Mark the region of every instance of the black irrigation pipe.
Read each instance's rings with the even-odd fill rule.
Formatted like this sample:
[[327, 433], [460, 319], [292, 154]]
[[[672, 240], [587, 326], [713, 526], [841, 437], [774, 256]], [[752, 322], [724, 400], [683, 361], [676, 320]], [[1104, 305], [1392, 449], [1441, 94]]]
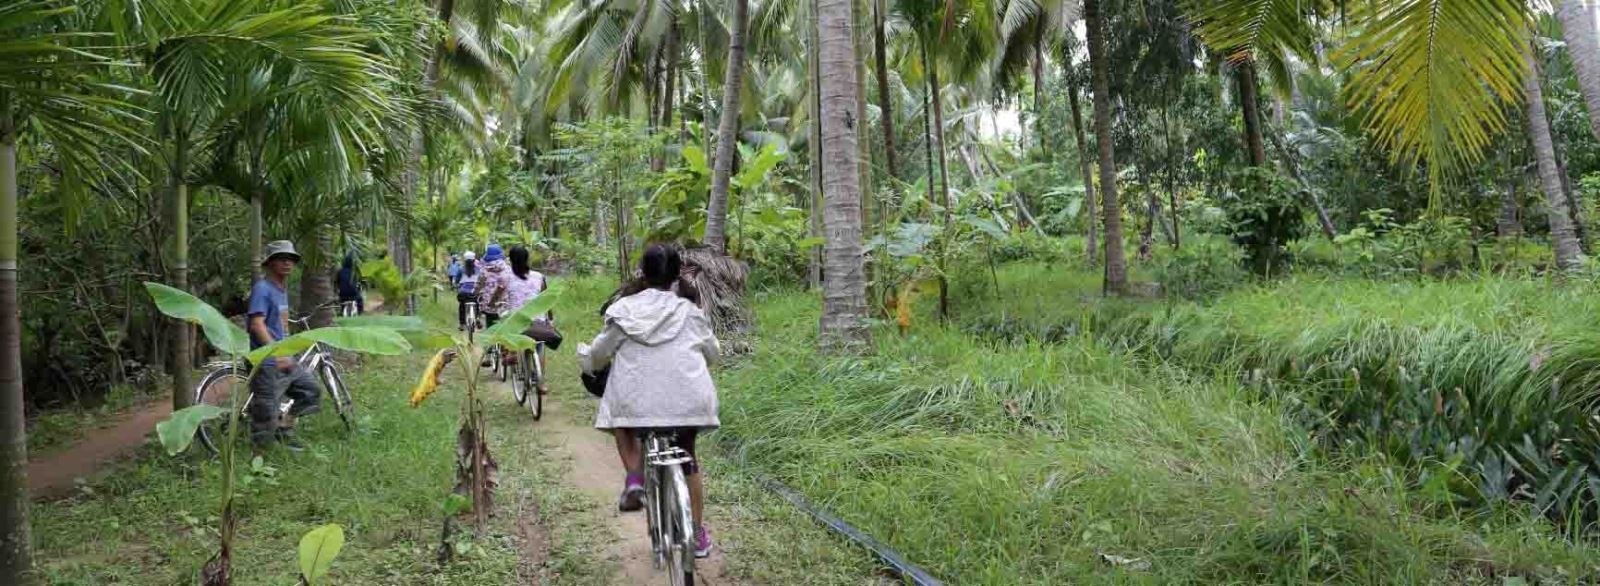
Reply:
[[870, 550], [902, 576], [909, 579], [916, 586], [943, 586], [942, 582], [908, 561], [896, 551], [857, 529], [823, 509], [810, 502], [797, 492], [778, 481], [768, 478], [761, 478], [760, 483], [770, 491], [780, 496], [831, 529], [841, 534], [851, 541]]

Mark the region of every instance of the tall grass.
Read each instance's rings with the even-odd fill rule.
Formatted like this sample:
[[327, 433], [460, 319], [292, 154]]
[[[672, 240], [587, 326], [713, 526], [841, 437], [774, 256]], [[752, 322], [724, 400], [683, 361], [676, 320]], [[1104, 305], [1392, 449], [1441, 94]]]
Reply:
[[[815, 297], [781, 293], [760, 299], [758, 351], [719, 374], [724, 426], [716, 436], [740, 461], [781, 478], [954, 584], [1053, 584], [1091, 581], [1216, 582], [1464, 582], [1506, 575], [1555, 576], [1557, 567], [1594, 573], [1592, 550], [1551, 537], [1541, 522], [1516, 514], [1424, 514], [1421, 500], [1392, 468], [1372, 459], [1329, 465], [1277, 400], [1228, 380], [1102, 349], [1085, 336], [1063, 337], [1055, 343], [995, 344], [953, 329], [923, 328], [904, 338], [882, 329], [874, 355], [821, 357], [815, 351]], [[1148, 569], [1108, 562], [1101, 554], [1148, 561]]]
[[1094, 300], [1081, 294], [1084, 275], [1020, 263], [1001, 270], [1003, 296], [975, 284], [962, 288], [961, 319], [971, 332], [1045, 340], [1088, 334], [1109, 345], [1167, 359], [1272, 390], [1325, 444], [1368, 451], [1425, 467], [1418, 484], [1433, 482], [1445, 502], [1466, 499], [1478, 502], [1527, 501], [1543, 513], [1564, 521], [1593, 515], [1600, 492], [1600, 419], [1600, 302], [1578, 289], [1534, 281], [1490, 277], [1447, 281], [1381, 281], [1329, 278], [1302, 278], [1240, 288], [1208, 303]]

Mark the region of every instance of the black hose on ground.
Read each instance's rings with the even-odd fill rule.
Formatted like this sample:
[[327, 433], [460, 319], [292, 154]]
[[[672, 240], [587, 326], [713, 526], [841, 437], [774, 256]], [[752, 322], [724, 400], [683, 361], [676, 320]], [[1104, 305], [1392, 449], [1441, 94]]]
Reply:
[[849, 540], [870, 550], [903, 577], [909, 579], [914, 586], [943, 586], [942, 582], [903, 558], [899, 553], [810, 502], [797, 492], [778, 481], [762, 477], [761, 482], [765, 488], [783, 498], [831, 529], [843, 535]]

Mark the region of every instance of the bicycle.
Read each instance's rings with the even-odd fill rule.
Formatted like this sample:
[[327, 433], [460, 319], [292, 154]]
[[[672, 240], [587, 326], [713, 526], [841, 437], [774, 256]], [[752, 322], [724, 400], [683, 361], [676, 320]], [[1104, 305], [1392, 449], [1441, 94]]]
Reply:
[[[207, 372], [194, 391], [194, 404], [208, 403], [226, 410], [235, 385], [242, 385], [247, 394], [234, 418], [222, 418], [201, 426], [196, 432], [201, 443], [214, 455], [219, 451], [217, 442], [226, 437], [228, 426], [237, 423], [249, 425], [249, 406], [254, 394], [249, 389], [250, 363], [242, 360], [213, 362], [207, 365]], [[319, 342], [293, 358], [300, 368], [306, 368], [314, 372], [330, 398], [333, 407], [341, 419], [347, 433], [353, 430], [355, 408], [348, 388], [343, 381], [340, 367], [330, 351]], [[294, 401], [285, 397], [279, 405], [279, 415], [288, 413]], [[289, 322], [307, 328], [310, 315], [298, 319], [290, 318]]]
[[465, 302], [465, 321], [463, 325], [468, 341], [473, 340], [475, 331], [479, 326], [479, 321], [478, 304], [475, 302]]
[[695, 530], [684, 466], [694, 460], [686, 451], [676, 445], [675, 433], [670, 430], [655, 430], [641, 429], [634, 432], [641, 435], [645, 456], [645, 505], [655, 567], [659, 569], [666, 566], [673, 586], [694, 586]]
[[359, 315], [359, 311], [357, 303], [355, 300], [348, 300], [340, 302], [340, 317], [351, 317]]
[[542, 403], [544, 394], [538, 391], [538, 386], [543, 380], [542, 362], [540, 358], [543, 354], [544, 344], [541, 342], [536, 344], [535, 350], [526, 350], [521, 352], [517, 360], [505, 366], [502, 372], [510, 371], [513, 394], [518, 404], [528, 406], [537, 422], [542, 416]]

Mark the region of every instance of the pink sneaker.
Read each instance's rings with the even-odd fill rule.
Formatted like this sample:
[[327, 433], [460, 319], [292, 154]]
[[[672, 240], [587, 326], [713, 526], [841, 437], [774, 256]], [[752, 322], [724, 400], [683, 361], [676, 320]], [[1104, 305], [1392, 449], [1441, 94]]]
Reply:
[[698, 528], [695, 533], [696, 542], [695, 557], [701, 559], [709, 557], [712, 551], [714, 545], [708, 531], [702, 526]]
[[625, 488], [619, 498], [618, 509], [623, 512], [632, 512], [641, 510], [643, 506], [643, 498], [645, 493], [642, 476], [630, 474], [625, 479]]

